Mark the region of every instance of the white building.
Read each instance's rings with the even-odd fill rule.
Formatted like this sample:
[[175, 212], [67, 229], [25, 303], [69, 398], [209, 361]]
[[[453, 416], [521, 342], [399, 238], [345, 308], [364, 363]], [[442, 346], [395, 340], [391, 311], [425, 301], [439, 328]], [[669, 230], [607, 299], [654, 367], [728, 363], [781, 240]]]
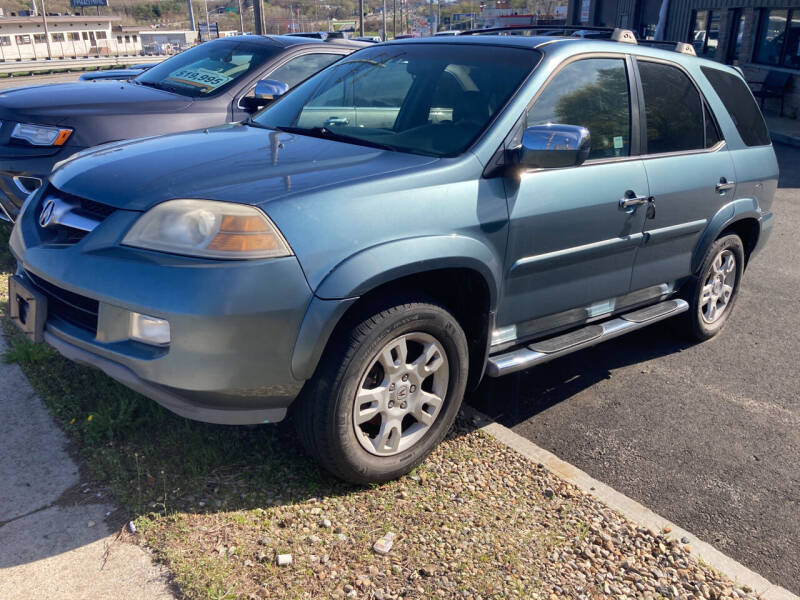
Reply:
[[120, 20], [115, 16], [88, 16], [75, 15], [71, 16], [47, 16], [46, 31], [42, 16], [20, 17], [0, 17], [0, 61], [4, 62], [50, 58], [55, 59], [112, 56], [139, 55], [142, 48], [142, 44], [138, 33], [123, 32], [121, 27], [113, 25]]

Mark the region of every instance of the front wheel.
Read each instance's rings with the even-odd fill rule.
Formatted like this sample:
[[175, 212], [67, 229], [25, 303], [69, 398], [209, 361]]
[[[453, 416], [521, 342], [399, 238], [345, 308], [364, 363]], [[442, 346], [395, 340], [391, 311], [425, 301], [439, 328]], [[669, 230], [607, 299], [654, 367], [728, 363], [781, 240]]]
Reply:
[[468, 347], [464, 332], [454, 317], [440, 305], [420, 299], [412, 299], [401, 304], [384, 303], [361, 313], [346, 330], [339, 332], [329, 345], [316, 372], [297, 401], [295, 419], [300, 437], [307, 450], [327, 469], [340, 478], [359, 484], [383, 482], [405, 474], [422, 461], [440, 442], [452, 425], [461, 403], [468, 376]]
[[745, 257], [742, 241], [737, 235], [728, 235], [717, 239], [707, 252], [698, 275], [692, 278], [687, 285], [686, 299], [691, 304], [687, 316], [690, 333], [695, 339], [702, 341], [715, 336], [723, 327], [732, 312], [738, 293], [743, 273]]

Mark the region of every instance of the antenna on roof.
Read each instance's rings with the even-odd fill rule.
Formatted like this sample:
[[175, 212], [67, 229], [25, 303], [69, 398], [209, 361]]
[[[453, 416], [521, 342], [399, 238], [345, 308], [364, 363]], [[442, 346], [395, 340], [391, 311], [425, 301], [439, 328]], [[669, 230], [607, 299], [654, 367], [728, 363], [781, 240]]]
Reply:
[[612, 33], [610, 38], [612, 41], [637, 45], [637, 41], [634, 33], [630, 30], [619, 28], [615, 28]]
[[675, 51], [681, 53], [693, 56], [697, 56], [694, 47], [690, 44], [682, 42], [677, 42], [675, 47]]

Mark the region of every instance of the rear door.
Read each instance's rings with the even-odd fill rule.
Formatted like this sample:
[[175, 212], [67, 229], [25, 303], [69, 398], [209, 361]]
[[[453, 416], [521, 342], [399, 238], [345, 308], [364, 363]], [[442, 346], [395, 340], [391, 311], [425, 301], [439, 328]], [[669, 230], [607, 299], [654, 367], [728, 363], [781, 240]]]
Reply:
[[692, 255], [707, 224], [720, 208], [735, 197], [735, 173], [732, 158], [703, 96], [689, 74], [675, 63], [637, 56], [642, 119], [642, 142], [644, 164], [655, 209], [645, 221], [642, 244], [637, 253], [631, 284], [633, 290], [676, 281], [691, 274]]

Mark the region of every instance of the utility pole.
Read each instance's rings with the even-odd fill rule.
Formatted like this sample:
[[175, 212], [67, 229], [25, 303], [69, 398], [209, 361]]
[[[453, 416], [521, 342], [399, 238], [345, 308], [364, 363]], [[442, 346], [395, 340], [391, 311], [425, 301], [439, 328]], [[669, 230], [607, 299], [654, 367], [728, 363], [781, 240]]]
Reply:
[[434, 15], [433, 0], [429, 0], [429, 9], [430, 31], [430, 35], [433, 36], [435, 32], [434, 27]]
[[47, 24], [46, 13], [45, 0], [41, 0], [42, 2], [42, 18], [43, 22], [44, 34], [46, 39], [48, 54], [48, 60], [52, 60], [52, 54], [50, 41]]
[[192, 0], [187, 0], [188, 8], [188, 12], [190, 24], [190, 29], [195, 31], [196, 27], [196, 26], [192, 3]]
[[397, 0], [393, 0], [393, 16], [392, 14], [393, 22], [393, 38], [397, 36], [397, 13], [396, 15], [397, 7]]
[[239, 15], [240, 25], [240, 31], [243, 35], [245, 33], [244, 28], [243, 13], [242, 0], [238, 0]]
[[382, 40], [385, 41], [389, 38], [387, 37], [386, 20], [386, 0], [383, 0], [382, 15], [383, 32], [382, 33]]
[[364, 5], [363, 0], [359, 0], [359, 36], [364, 36], [364, 28], [363, 24], [364, 16]]
[[253, 4], [255, 25], [255, 35], [265, 35], [263, 15], [262, 9], [263, 11], [261, 0], [253, 0]]

